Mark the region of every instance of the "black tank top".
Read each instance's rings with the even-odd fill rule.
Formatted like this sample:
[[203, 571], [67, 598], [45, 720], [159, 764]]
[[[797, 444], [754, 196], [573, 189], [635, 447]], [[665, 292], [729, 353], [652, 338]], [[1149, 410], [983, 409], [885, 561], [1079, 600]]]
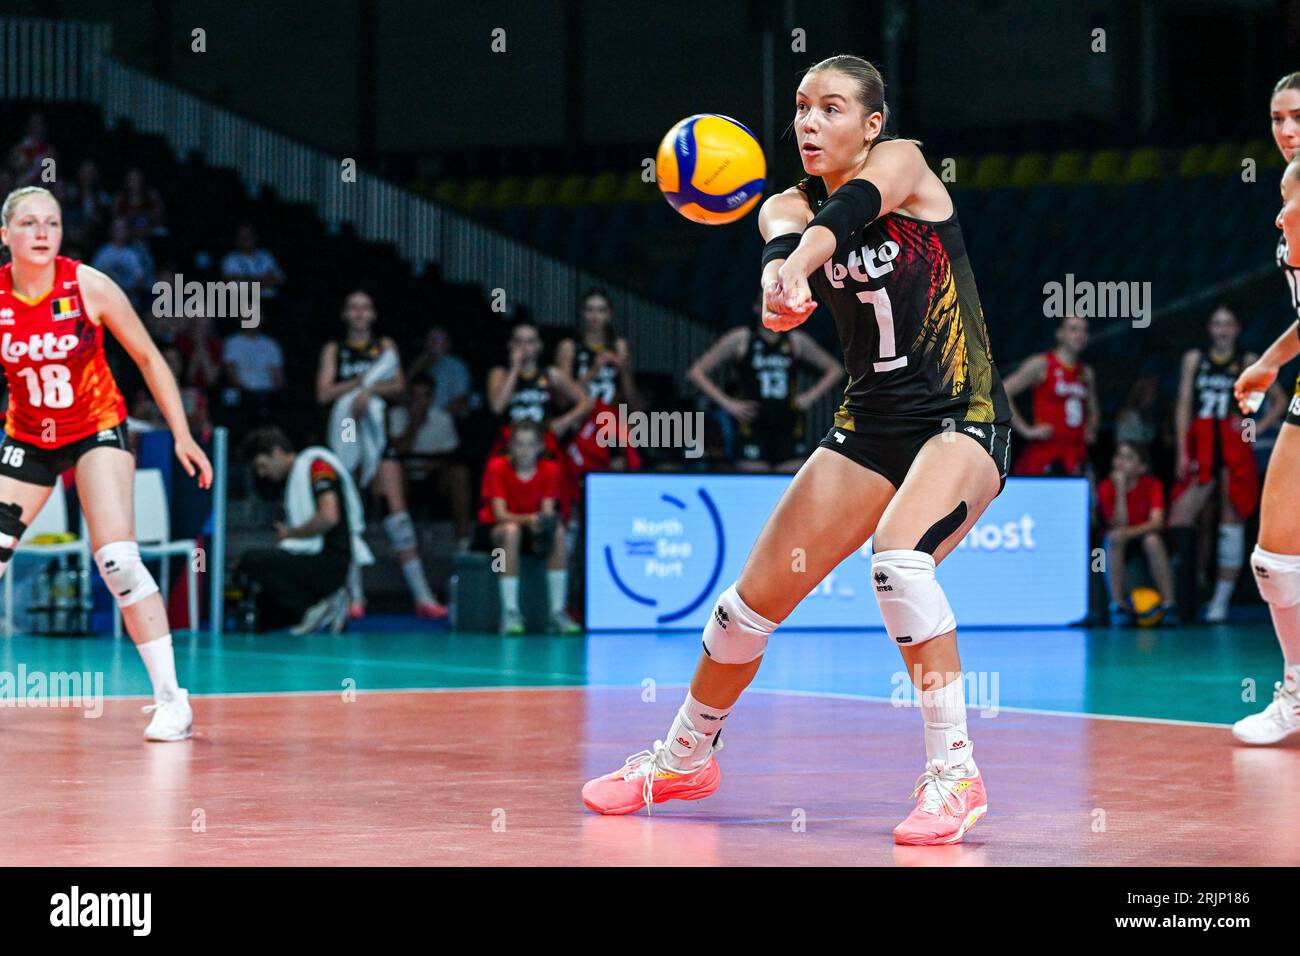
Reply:
[[754, 425], [764, 427], [791, 427], [796, 417], [797, 379], [792, 341], [788, 335], [782, 335], [775, 344], [768, 342], [757, 329], [751, 329], [747, 348], [738, 366], [737, 389], [739, 398], [758, 401], [760, 408]]
[[1300, 318], [1300, 268], [1290, 266], [1287, 261], [1288, 257], [1288, 249], [1285, 234], [1278, 241], [1276, 252], [1276, 264], [1282, 271], [1287, 283], [1291, 298], [1293, 312]]
[[506, 411], [509, 422], [531, 421], [542, 423], [550, 420], [553, 411], [552, 396], [549, 380], [545, 371], [539, 370], [529, 375], [520, 371], [516, 379], [515, 388]]
[[378, 359], [382, 353], [382, 346], [377, 339], [364, 346], [349, 345], [346, 341], [337, 342], [336, 367], [336, 381], [344, 381], [365, 373]]
[[[603, 365], [600, 369], [587, 383], [588, 394], [593, 398], [613, 405], [618, 392], [618, 370], [613, 365]], [[579, 341], [576, 348], [575, 367], [577, 377], [580, 381], [595, 363], [595, 359], [605, 348], [592, 349], [583, 341]]]
[[[849, 380], [835, 426], [854, 431], [857, 416], [1010, 423], [1010, 408], [991, 350], [980, 302], [955, 209], [952, 216], [941, 222], [923, 221], [892, 213], [882, 216], [845, 240], [821, 269], [808, 277], [813, 299], [829, 308], [838, 330]], [[821, 177], [807, 177], [798, 184], [815, 214], [828, 196]]]
[[1240, 352], [1235, 352], [1228, 359], [1217, 361], [1211, 357], [1209, 347], [1203, 350], [1194, 381], [1194, 415], [1198, 418], [1224, 419], [1231, 416], [1237, 407], [1233, 398], [1234, 384], [1244, 365]]

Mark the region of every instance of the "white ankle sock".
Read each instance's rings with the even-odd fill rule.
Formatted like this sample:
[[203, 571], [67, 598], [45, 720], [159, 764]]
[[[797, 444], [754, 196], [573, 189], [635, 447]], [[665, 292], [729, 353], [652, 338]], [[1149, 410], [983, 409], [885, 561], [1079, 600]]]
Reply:
[[499, 590], [502, 609], [503, 613], [519, 613], [518, 597], [519, 591], [519, 579], [517, 575], [501, 575], [499, 579]]
[[967, 765], [973, 769], [973, 745], [967, 732], [967, 720], [964, 696], [964, 682], [960, 674], [943, 687], [921, 691], [921, 710], [925, 722], [924, 731], [927, 760], [941, 760], [948, 766]]
[[172, 636], [168, 634], [162, 637], [136, 646], [145, 665], [151, 681], [155, 700], [173, 696], [179, 689], [175, 668]]
[[354, 563], [349, 566], [346, 582], [350, 605], [364, 604], [364, 595], [362, 587], [361, 567]]
[[421, 561], [417, 556], [402, 562], [402, 571], [409, 589], [415, 601], [424, 604], [434, 603], [435, 599], [429, 587]]
[[567, 592], [568, 578], [567, 571], [563, 569], [547, 571], [548, 592], [550, 601], [549, 610], [551, 614], [565, 611], [567, 600]]
[[715, 740], [732, 708], [721, 709], [708, 706], [696, 700], [688, 690], [684, 703], [679, 709], [666, 739], [673, 768], [682, 772], [692, 772], [700, 768], [708, 761]]
[[1216, 584], [1212, 599], [1211, 604], [1217, 606], [1227, 606], [1235, 589], [1236, 581], [1234, 580], [1219, 579]]

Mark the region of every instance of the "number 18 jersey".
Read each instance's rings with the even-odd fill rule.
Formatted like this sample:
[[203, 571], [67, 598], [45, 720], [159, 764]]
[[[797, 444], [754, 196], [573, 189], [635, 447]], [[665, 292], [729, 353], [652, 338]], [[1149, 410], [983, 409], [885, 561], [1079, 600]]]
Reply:
[[13, 291], [11, 262], [0, 268], [0, 358], [10, 390], [4, 430], [16, 440], [53, 449], [116, 426], [126, 419], [126, 405], [108, 367], [103, 349], [103, 326], [91, 322], [78, 286], [77, 261], [60, 256], [56, 258], [53, 288], [40, 298], [30, 300]]
[[[952, 216], [941, 222], [923, 221], [892, 213], [882, 216], [843, 241], [823, 267], [808, 277], [814, 300], [828, 307], [836, 323], [849, 379], [842, 404], [835, 417], [835, 426], [852, 431], [859, 416], [972, 422], [1009, 423], [1011, 411], [993, 358], [979, 299], [955, 209]], [[808, 176], [798, 184], [815, 215], [828, 196], [822, 179]]]

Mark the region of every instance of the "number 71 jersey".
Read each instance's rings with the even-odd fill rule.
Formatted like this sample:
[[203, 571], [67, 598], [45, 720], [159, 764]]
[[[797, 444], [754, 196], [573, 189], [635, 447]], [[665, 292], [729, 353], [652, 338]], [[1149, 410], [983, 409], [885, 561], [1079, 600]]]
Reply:
[[13, 291], [11, 262], [0, 268], [0, 356], [10, 392], [4, 430], [16, 440], [53, 449], [117, 426], [126, 418], [126, 404], [114, 380], [104, 354], [102, 326], [90, 321], [77, 281], [78, 261], [59, 256], [55, 260], [54, 285], [45, 295], [30, 300]]
[[[854, 431], [856, 418], [884, 417], [938, 421], [1009, 423], [1011, 410], [993, 358], [976, 287], [955, 212], [944, 222], [921, 221], [892, 212], [878, 218], [844, 240], [824, 266], [808, 276], [814, 300], [829, 309], [837, 326], [849, 380], [842, 404], [835, 417], [835, 427]], [[807, 177], [798, 184], [815, 215], [827, 197], [824, 182], [818, 177]]]

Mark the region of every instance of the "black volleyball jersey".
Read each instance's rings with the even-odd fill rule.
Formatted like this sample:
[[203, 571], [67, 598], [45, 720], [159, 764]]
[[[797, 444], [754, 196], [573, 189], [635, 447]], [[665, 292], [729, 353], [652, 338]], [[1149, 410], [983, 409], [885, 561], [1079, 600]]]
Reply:
[[1293, 313], [1300, 318], [1300, 267], [1295, 267], [1288, 264], [1288, 248], [1286, 238], [1283, 234], [1279, 239], [1276, 251], [1276, 264], [1282, 271], [1287, 283], [1291, 299]]
[[[618, 371], [613, 365], [601, 365], [599, 371], [585, 384], [590, 397], [613, 405], [618, 392]], [[580, 381], [595, 363], [595, 359], [604, 349], [592, 349], [583, 341], [576, 343], [575, 368], [577, 377]]]
[[1234, 399], [1234, 383], [1245, 365], [1240, 352], [1235, 352], [1226, 360], [1214, 360], [1208, 347], [1202, 351], [1194, 382], [1194, 416], [1199, 418], [1224, 419], [1234, 415], [1237, 407]]
[[338, 342], [336, 360], [336, 381], [341, 382], [366, 373], [382, 354], [382, 344], [376, 339], [364, 346], [354, 346], [345, 340]]
[[775, 428], [792, 431], [798, 438], [802, 432], [802, 418], [795, 403], [797, 392], [797, 372], [792, 339], [787, 335], [781, 335], [775, 343], [769, 343], [757, 329], [751, 329], [746, 350], [737, 367], [737, 397], [758, 402], [759, 413], [751, 423], [741, 423], [741, 433], [747, 435], [764, 429]]
[[539, 370], [529, 374], [520, 371], [517, 376], [514, 390], [507, 408], [507, 417], [510, 422], [530, 421], [541, 423], [551, 420], [553, 410], [552, 395], [548, 374], [544, 371]]
[[[856, 416], [1010, 423], [1010, 407], [994, 360], [975, 283], [955, 210], [942, 222], [918, 220], [894, 213], [881, 216], [844, 241], [825, 264], [808, 278], [814, 300], [830, 309], [840, 337], [849, 381], [834, 426], [854, 431]], [[815, 215], [827, 197], [822, 178], [809, 176], [798, 183]]]

